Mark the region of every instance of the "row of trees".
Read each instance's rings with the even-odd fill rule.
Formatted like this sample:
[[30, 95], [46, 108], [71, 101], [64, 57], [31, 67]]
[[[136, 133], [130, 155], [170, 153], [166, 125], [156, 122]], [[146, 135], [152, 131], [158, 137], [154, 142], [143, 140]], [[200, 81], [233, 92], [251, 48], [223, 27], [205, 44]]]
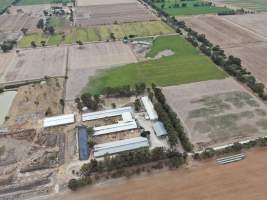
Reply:
[[87, 107], [87, 108], [92, 110], [94, 111], [98, 110], [101, 104], [101, 100], [99, 95], [92, 95], [89, 93], [86, 93], [82, 94], [80, 98], [76, 98], [75, 101], [75, 102], [77, 105], [78, 110], [81, 112], [83, 107]]
[[145, 92], [146, 86], [146, 84], [144, 83], [137, 83], [133, 86], [135, 87], [131, 87], [130, 85], [126, 85], [117, 87], [108, 87], [104, 88], [102, 92], [107, 96], [110, 97], [127, 97], [135, 95], [139, 95]]
[[158, 147], [150, 151], [148, 148], [141, 148], [133, 151], [123, 152], [117, 155], [118, 156], [111, 157], [107, 155], [102, 161], [93, 160], [89, 163], [83, 165], [80, 171], [81, 175], [81, 179], [73, 180], [73, 179], [69, 181], [69, 185], [70, 189], [74, 190], [86, 184], [87, 181], [89, 185], [92, 182], [90, 178], [87, 178], [98, 174], [98, 175], [112, 171], [113, 177], [119, 177], [127, 175], [125, 169], [142, 165], [146, 165], [150, 163], [154, 163], [154, 165], [148, 165], [152, 168], [162, 168], [163, 166], [156, 165], [161, 161], [167, 161], [163, 162], [170, 167], [178, 167], [185, 163], [188, 154], [182, 154], [178, 152], [172, 151], [168, 151], [162, 147]]
[[180, 121], [177, 117], [177, 115], [170, 107], [166, 102], [166, 100], [160, 88], [155, 87], [155, 85], [153, 85], [153, 90], [157, 101], [154, 105], [155, 109], [157, 112], [160, 120], [163, 122], [166, 129], [168, 133], [169, 143], [171, 147], [175, 147], [178, 143], [179, 139], [185, 151], [191, 152], [193, 150], [193, 146], [189, 140]]
[[243, 149], [248, 149], [254, 147], [266, 147], [267, 145], [267, 138], [258, 138], [258, 139], [251, 141], [247, 143], [242, 144], [237, 142], [235, 143], [231, 146], [215, 151], [215, 150], [211, 148], [207, 148], [206, 150], [201, 153], [195, 153], [194, 155], [194, 159], [200, 160], [205, 159], [212, 158], [216, 156], [220, 156], [232, 153], [236, 153], [241, 151]]

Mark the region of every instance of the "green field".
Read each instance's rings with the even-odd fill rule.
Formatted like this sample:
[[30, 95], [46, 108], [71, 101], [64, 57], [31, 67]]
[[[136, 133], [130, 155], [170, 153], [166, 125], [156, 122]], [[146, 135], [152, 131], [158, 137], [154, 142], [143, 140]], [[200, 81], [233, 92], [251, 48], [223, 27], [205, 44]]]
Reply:
[[228, 4], [233, 6], [250, 10], [259, 11], [259, 12], [263, 11], [267, 11], [267, 1], [265, 0], [215, 0], [215, 4], [217, 2], [219, 3]]
[[172, 50], [175, 54], [171, 56], [159, 58], [161, 59], [150, 60], [138, 63], [131, 64], [107, 70], [97, 76], [93, 80], [89, 82], [87, 90], [93, 94], [100, 94], [105, 87], [116, 87], [126, 85], [133, 85], [139, 82], [144, 82], [148, 84], [154, 83], [160, 86], [166, 86], [208, 80], [225, 78], [226, 74], [214, 65], [209, 58], [203, 55], [183, 38], [175, 35], [172, 36], [163, 36], [159, 37], [154, 41], [152, 49], [148, 52], [147, 56], [153, 57], [163, 50]]
[[[109, 25], [86, 28], [76, 28], [72, 29], [67, 33], [65, 33], [65, 40], [61, 40], [62, 36], [58, 34], [53, 35], [48, 38], [48, 45], [56, 45], [61, 42], [66, 44], [70, 44], [74, 43], [79, 40], [83, 42], [103, 41], [111, 39], [110, 36], [112, 32], [118, 40], [126, 36], [132, 35], [139, 36], [149, 36], [165, 34], [173, 33], [176, 32], [166, 24], [160, 21], [153, 21], [151, 22], [141, 22], [129, 23], [118, 25]], [[36, 41], [34, 42], [39, 43], [40, 38], [44, 38], [40, 34], [39, 36], [35, 34], [36, 35], [28, 35], [24, 36], [22, 40], [19, 43], [19, 47], [23, 48], [31, 46], [31, 41]], [[54, 26], [56, 30], [65, 26], [63, 21], [57, 18], [52, 18], [49, 22], [50, 25]], [[54, 37], [51, 40], [50, 37]]]
[[[155, 4], [157, 7], [162, 8], [163, 8], [164, 11], [173, 16], [187, 15], [191, 15], [208, 14], [216, 13], [229, 10], [228, 8], [212, 6], [202, 5], [203, 1], [199, 0], [189, 0], [185, 1], [179, 0], [165, 0], [164, 2], [156, 3]], [[187, 5], [184, 7], [182, 7], [182, 5], [183, 3]], [[179, 5], [179, 7], [174, 5]], [[164, 4], [164, 8], [163, 6]]]
[[18, 46], [21, 48], [26, 48], [31, 46], [31, 42], [33, 41], [35, 42], [37, 46], [38, 46], [42, 45], [39, 43], [42, 41], [47, 41], [48, 39], [49, 38], [40, 34], [29, 34], [27, 35], [21, 39], [18, 43]]
[[58, 3], [68, 3], [71, 1], [69, 0], [20, 0], [15, 4], [18, 5], [30, 5], [43, 4]]
[[0, 14], [2, 14], [5, 10], [7, 8], [16, 0], [0, 0]]

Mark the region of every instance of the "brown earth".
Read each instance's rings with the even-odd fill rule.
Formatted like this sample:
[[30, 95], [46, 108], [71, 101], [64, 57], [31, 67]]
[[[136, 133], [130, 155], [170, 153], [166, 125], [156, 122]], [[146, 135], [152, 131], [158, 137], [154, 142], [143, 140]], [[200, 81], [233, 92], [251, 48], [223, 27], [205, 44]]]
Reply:
[[158, 173], [148, 176], [144, 176], [127, 180], [120, 180], [85, 188], [75, 192], [68, 192], [63, 195], [58, 196], [54, 196], [48, 199], [58, 200], [62, 199], [67, 200], [104, 200], [108, 199], [117, 200], [163, 200], [161, 199], [168, 200], [216, 200], [265, 200], [267, 193], [266, 187], [267, 181], [267, 173], [266, 169], [267, 163], [267, 148], [263, 149], [255, 149], [246, 153], [246, 158], [242, 161], [225, 165], [216, 165], [215, 160], [193, 163], [192, 167]]
[[118, 23], [132, 22], [143, 21], [148, 21], [157, 20], [157, 17], [155, 16], [147, 9], [142, 5], [141, 4], [136, 2], [137, 3], [131, 3], [115, 4], [107, 5], [109, 6], [104, 5], [84, 6], [76, 7], [74, 14], [75, 14], [75, 25], [80, 26], [85, 26], [104, 25]]

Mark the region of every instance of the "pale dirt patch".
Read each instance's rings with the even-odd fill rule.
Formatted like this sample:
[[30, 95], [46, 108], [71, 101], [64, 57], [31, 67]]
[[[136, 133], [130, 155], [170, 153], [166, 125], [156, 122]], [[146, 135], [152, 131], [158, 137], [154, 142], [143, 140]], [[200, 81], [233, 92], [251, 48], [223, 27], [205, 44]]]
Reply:
[[13, 51], [9, 53], [3, 54], [0, 57], [0, 83], [19, 81], [38, 79], [44, 78], [46, 76], [65, 76], [66, 58], [67, 51], [66, 47], [48, 47], [46, 48], [40, 48], [34, 49], [20, 50], [19, 54]]
[[[223, 80], [219, 80], [205, 81], [197, 83], [187, 84], [176, 86], [164, 87], [163, 91], [168, 103], [181, 119], [185, 127], [191, 141], [197, 150], [208, 147], [213, 147], [230, 143], [241, 140], [250, 139], [261, 136], [266, 136], [266, 127], [255, 125], [263, 120], [267, 122], [267, 108], [263, 103], [249, 93], [233, 79], [228, 78]], [[259, 115], [259, 110], [266, 114], [264, 115]]]
[[171, 50], [167, 49], [165, 50], [164, 50], [158, 53], [155, 57], [155, 59], [160, 59], [161, 57], [165, 57], [174, 55], [175, 53]]

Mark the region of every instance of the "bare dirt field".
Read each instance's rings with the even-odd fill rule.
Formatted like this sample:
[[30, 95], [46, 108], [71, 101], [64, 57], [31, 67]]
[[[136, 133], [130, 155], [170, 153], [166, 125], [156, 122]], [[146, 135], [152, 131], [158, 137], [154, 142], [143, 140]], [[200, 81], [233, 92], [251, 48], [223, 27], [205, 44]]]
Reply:
[[58, 200], [62, 199], [66, 200], [70, 200], [74, 199], [79, 200], [106, 200], [108, 196], [111, 200], [163, 200], [173, 200], [177, 199], [182, 200], [191, 200], [195, 199], [200, 200], [234, 200], [265, 200], [267, 193], [266, 187], [267, 181], [266, 167], [267, 163], [267, 149], [254, 149], [246, 153], [246, 158], [242, 161], [226, 165], [217, 165], [214, 160], [194, 163], [192, 167], [158, 173], [157, 171], [151, 175], [148, 175], [124, 180], [112, 181], [108, 183], [96, 185], [91, 187], [87, 187], [76, 192], [66, 192], [65, 194], [43, 199], [50, 200]]
[[37, 5], [33, 5], [17, 6], [11, 6], [9, 9], [10, 14], [16, 15], [14, 14], [20, 14], [24, 13], [29, 15], [31, 16], [40, 17], [44, 10], [47, 10], [51, 8], [51, 6], [60, 6], [60, 4], [41, 4]]
[[66, 59], [67, 47], [52, 47], [50, 48], [44, 48], [34, 49], [20, 50], [19, 54], [16, 54], [16, 52], [7, 53], [0, 56], [0, 83], [19, 81], [38, 79], [44, 78], [46, 76], [65, 76]]
[[184, 20], [187, 26], [194, 28], [192, 29], [198, 32], [205, 34], [209, 40], [213, 43], [225, 48], [229, 46], [239, 46], [243, 44], [259, 42], [263, 39], [257, 36], [257, 35], [247, 31], [245, 31], [238, 26], [232, 23], [230, 23], [222, 17], [218, 16], [196, 16], [192, 17], [178, 17], [178, 20]]
[[85, 45], [81, 49], [77, 46], [69, 47], [68, 77], [67, 84], [66, 99], [73, 99], [80, 94], [81, 90], [85, 87], [90, 77], [94, 76], [97, 72], [110, 67], [115, 66], [131, 63], [138, 62], [135, 56], [128, 45], [122, 44], [124, 43], [117, 41], [119, 42], [97, 43]]
[[18, 14], [14, 15], [10, 14], [3, 14], [5, 15], [0, 15], [0, 32], [10, 32], [19, 31], [23, 28], [29, 29], [27, 30], [30, 32], [37, 32], [39, 31], [36, 26], [39, 19], [38, 17], [28, 16], [30, 15], [24, 14]]
[[139, 3], [128, 3], [126, 4], [114, 4], [107, 6], [105, 5], [87, 6], [76, 7], [75, 12], [75, 25], [78, 26], [82, 26], [87, 27], [85, 26], [102, 25], [107, 25], [117, 23], [133, 22], [142, 21], [148, 21], [157, 20], [157, 17], [152, 14], [149, 10]]
[[116, 4], [131, 3], [135, 3], [138, 1], [136, 0], [107, 0], [109, 1], [105, 0], [89, 0], [91, 1], [85, 0], [77, 0], [76, 3], [77, 1], [77, 6], [85, 6], [100, 5], [107, 5]]
[[14, 99], [11, 107], [8, 114], [8, 120], [4, 123], [4, 127], [8, 127], [14, 129], [23, 129], [35, 127], [35, 128], [42, 127], [40, 120], [44, 118], [46, 114], [51, 115], [57, 115], [62, 114], [62, 107], [60, 104], [60, 99], [63, 99], [64, 89], [63, 91], [64, 78], [51, 78], [44, 82], [22, 86], [18, 88], [17, 93]]
[[240, 58], [244, 67], [245, 67], [261, 81], [267, 84], [267, 69], [266, 67], [267, 63], [266, 56], [267, 58], [267, 53], [266, 49], [267, 45], [267, 30], [266, 26], [267, 18], [267, 14], [261, 13], [263, 14], [236, 15], [219, 17], [221, 16], [201, 16], [178, 18], [179, 19], [183, 19], [189, 27], [198, 32], [205, 34], [210, 41], [214, 44], [220, 45], [225, 51], [227, 55], [233, 55]]
[[223, 80], [205, 81], [197, 83], [187, 84], [176, 86], [172, 86], [163, 88], [163, 91], [169, 104], [182, 120], [191, 141], [195, 146], [196, 150], [200, 150], [204, 148], [217, 146], [231, 143], [237, 141], [248, 139], [250, 139], [261, 136], [266, 136], [267, 110], [266, 106], [260, 101], [249, 93], [233, 79], [228, 78]]

